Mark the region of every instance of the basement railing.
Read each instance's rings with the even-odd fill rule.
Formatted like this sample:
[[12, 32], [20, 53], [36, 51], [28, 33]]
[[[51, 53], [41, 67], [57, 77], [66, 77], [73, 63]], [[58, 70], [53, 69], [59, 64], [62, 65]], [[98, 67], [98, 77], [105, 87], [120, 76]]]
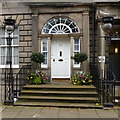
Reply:
[[5, 85], [4, 92], [5, 90], [4, 95], [4, 104], [9, 105], [13, 105], [13, 104], [17, 99], [19, 95], [20, 91], [21, 91], [23, 86], [30, 83], [30, 81], [26, 79], [25, 79], [30, 69], [31, 71], [31, 66], [29, 65], [23, 65], [19, 70], [19, 71], [16, 75], [16, 76], [12, 78], [12, 80], [9, 79], [9, 71], [10, 70], [6, 69], [5, 74], [5, 80], [4, 87]]
[[116, 78], [115, 75], [112, 70], [111, 70], [109, 65], [105, 65], [104, 76], [104, 77], [101, 81], [101, 96], [102, 104], [106, 106], [107, 104], [109, 106], [110, 104], [112, 107], [115, 102], [115, 82]]
[[[104, 78], [100, 79], [100, 74], [99, 74], [100, 72], [97, 66], [98, 65], [91, 65], [91, 73], [93, 77], [93, 84], [96, 88], [97, 92], [98, 92], [99, 102], [101, 105], [108, 104], [114, 104], [115, 100], [115, 86], [119, 84], [116, 83], [116, 79], [115, 75], [112, 70], [111, 70], [109, 65], [107, 64], [105, 64], [106, 68], [105, 66], [104, 73]], [[101, 72], [103, 72], [102, 70]]]

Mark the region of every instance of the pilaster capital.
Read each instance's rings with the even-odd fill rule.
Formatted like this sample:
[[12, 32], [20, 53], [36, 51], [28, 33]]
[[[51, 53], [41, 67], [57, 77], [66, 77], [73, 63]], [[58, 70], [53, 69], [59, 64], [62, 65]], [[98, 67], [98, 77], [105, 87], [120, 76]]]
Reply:
[[38, 17], [38, 16], [37, 12], [36, 14], [32, 14], [32, 17]]
[[38, 36], [38, 40], [41, 40], [43, 38], [39, 37]]
[[47, 37], [48, 40], [51, 40], [51, 37]]
[[71, 36], [70, 39], [73, 40], [75, 38]]
[[89, 15], [89, 11], [88, 10], [84, 10], [86, 11], [83, 11], [83, 15]]
[[80, 37], [80, 40], [83, 40], [83, 37]]

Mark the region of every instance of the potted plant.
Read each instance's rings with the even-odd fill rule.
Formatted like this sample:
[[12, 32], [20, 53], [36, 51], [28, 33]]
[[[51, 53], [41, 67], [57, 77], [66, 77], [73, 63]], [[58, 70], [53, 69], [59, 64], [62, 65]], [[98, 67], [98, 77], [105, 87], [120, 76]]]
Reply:
[[88, 58], [86, 54], [84, 53], [78, 53], [76, 54], [75, 54], [73, 58], [75, 61], [76, 62], [81, 63], [80, 66], [80, 70], [84, 69], [83, 68], [82, 64], [84, 64], [82, 63], [88, 59]]
[[34, 63], [40, 64], [40, 68], [41, 67], [41, 63], [44, 62], [44, 57], [42, 53], [32, 53], [32, 55], [30, 57], [31, 61], [36, 62]]
[[44, 73], [40, 71], [35, 71], [37, 72], [29, 72], [27, 75], [26, 79], [31, 81], [29, 82], [32, 84], [37, 84], [35, 85], [41, 84], [48, 83], [48, 80], [49, 78], [46, 73]]
[[91, 77], [90, 73], [79, 72], [71, 78], [71, 80], [72, 84], [77, 85], [91, 85], [92, 83], [92, 75]]

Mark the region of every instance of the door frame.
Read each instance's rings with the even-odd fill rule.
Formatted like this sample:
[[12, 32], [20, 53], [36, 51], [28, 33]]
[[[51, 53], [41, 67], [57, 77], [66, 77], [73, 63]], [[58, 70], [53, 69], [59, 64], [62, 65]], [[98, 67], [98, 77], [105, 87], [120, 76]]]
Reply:
[[[71, 75], [71, 51], [70, 47], [71, 49], [71, 44], [70, 37], [68, 36], [60, 35], [62, 36], [58, 35], [60, 36], [53, 35], [55, 36], [52, 36], [51, 43], [51, 55], [50, 53], [51, 59], [51, 82], [53, 78], [54, 79], [61, 79], [59, 78], [66, 79], [70, 79]], [[59, 39], [63, 38], [68, 40], [69, 42], [69, 56], [70, 54], [69, 59], [69, 77], [53, 77], [52, 74], [52, 41], [57, 38]]]

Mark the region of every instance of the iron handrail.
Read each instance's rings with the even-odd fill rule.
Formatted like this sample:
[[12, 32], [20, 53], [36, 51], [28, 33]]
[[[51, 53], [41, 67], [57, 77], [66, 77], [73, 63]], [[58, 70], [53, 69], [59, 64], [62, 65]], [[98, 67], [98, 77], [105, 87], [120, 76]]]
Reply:
[[[27, 65], [23, 66], [19, 69], [18, 73], [16, 75], [15, 79], [16, 80], [14, 84], [15, 84], [15, 89], [14, 89], [14, 92], [15, 92], [15, 98], [18, 98], [19, 95], [19, 93], [22, 88], [23, 85], [27, 84], [27, 83], [25, 83], [25, 77], [23, 76], [27, 74], [27, 72], [25, 72], [24, 70], [30, 70], [31, 69], [31, 66], [27, 66]], [[22, 76], [21, 78], [20, 76]], [[25, 74], [23, 75], [23, 74]]]

